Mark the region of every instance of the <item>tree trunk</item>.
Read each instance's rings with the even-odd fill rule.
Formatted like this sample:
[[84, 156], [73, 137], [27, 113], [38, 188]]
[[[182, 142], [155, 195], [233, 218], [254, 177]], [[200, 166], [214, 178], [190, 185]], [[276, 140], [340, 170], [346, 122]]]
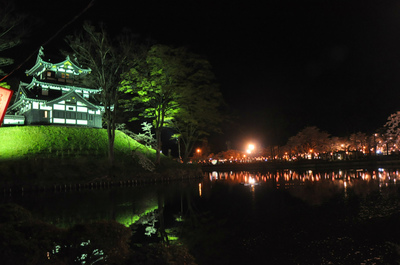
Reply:
[[158, 165], [160, 164], [160, 155], [162, 142], [161, 141], [161, 130], [162, 129], [158, 128], [155, 130], [156, 136], [157, 145], [156, 148], [156, 153], [155, 164]]
[[108, 141], [108, 157], [110, 165], [111, 166], [113, 166], [114, 162], [114, 146], [115, 132], [110, 124], [107, 125]]
[[180, 137], [177, 139], [178, 143], [178, 148], [179, 162], [183, 161], [182, 160], [181, 153], [180, 141]]

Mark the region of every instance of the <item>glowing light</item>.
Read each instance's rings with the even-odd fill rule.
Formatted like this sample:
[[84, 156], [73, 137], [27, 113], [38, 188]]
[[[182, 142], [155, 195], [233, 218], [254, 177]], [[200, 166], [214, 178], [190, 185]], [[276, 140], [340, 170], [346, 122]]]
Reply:
[[249, 177], [249, 181], [248, 179], [249, 184], [254, 185], [255, 183], [255, 179], [253, 177]]
[[199, 190], [199, 195], [201, 198], [202, 194], [202, 183], [200, 183], [198, 184]]

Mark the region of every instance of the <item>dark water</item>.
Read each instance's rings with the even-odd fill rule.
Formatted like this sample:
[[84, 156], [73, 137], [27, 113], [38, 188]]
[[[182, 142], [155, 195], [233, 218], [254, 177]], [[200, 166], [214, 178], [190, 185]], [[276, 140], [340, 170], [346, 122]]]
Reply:
[[[128, 226], [143, 219], [146, 214], [163, 209], [163, 219], [166, 230], [174, 232], [170, 239], [176, 238], [187, 246], [199, 264], [398, 264], [400, 249], [400, 176], [397, 170], [378, 169], [374, 171], [356, 170], [321, 172], [307, 172], [285, 171], [265, 173], [233, 172], [208, 172], [202, 180], [141, 187], [132, 187], [60, 192], [48, 192], [28, 194], [5, 194], [2, 202], [12, 202], [20, 204], [42, 220], [63, 227], [71, 226], [76, 223], [98, 220], [116, 220]], [[149, 237], [155, 236], [149, 232]]]

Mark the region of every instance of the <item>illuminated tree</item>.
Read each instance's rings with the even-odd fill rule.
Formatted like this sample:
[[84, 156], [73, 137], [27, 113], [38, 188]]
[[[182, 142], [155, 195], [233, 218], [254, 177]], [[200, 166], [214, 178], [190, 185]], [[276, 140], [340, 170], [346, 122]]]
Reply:
[[350, 138], [350, 144], [349, 146], [350, 150], [355, 151], [356, 158], [358, 158], [358, 152], [362, 152], [365, 153], [367, 149], [368, 151], [369, 149], [370, 143], [370, 139], [367, 135], [366, 133], [358, 132], [350, 135], [349, 140]]
[[171, 121], [171, 127], [175, 129], [177, 133], [174, 135], [182, 142], [183, 152], [183, 159], [186, 163], [193, 150], [194, 144], [211, 132], [219, 132], [222, 119], [219, 109], [222, 103], [222, 96], [215, 82], [215, 78], [211, 70], [211, 66], [208, 61], [194, 54], [189, 53], [183, 50], [180, 56], [184, 71], [184, 79], [180, 82], [179, 89], [179, 96], [177, 100], [180, 110]]
[[400, 137], [400, 111], [397, 111], [397, 112], [390, 115], [387, 120], [388, 120], [384, 126], [387, 130], [386, 131], [387, 134], [393, 137]]
[[386, 150], [388, 155], [389, 147], [389, 145], [396, 146], [400, 146], [400, 111], [396, 111], [398, 112], [391, 114], [388, 118], [388, 120], [384, 126], [386, 128], [386, 132], [382, 135], [386, 144]]
[[243, 157], [244, 153], [240, 151], [231, 149], [228, 149], [230, 150], [219, 152], [221, 153], [216, 154], [216, 156], [217, 158], [231, 160], [236, 161], [240, 161]]
[[108, 35], [103, 25], [99, 29], [88, 23], [84, 23], [82, 31], [72, 36], [67, 36], [66, 41], [72, 50], [76, 62], [92, 69], [86, 84], [90, 87], [95, 88], [101, 88], [100, 100], [105, 109], [104, 118], [106, 123], [108, 136], [108, 154], [111, 165], [114, 160], [114, 143], [119, 97], [119, 93], [118, 89], [120, 81], [120, 75], [124, 70], [124, 68], [127, 64], [129, 58], [132, 63], [132, 52], [135, 47], [129, 37], [113, 38]]
[[[178, 57], [176, 55], [180, 50], [161, 45], [153, 45], [146, 54], [145, 59], [134, 65], [127, 72], [122, 75], [123, 79], [120, 90], [133, 96], [130, 100], [124, 102], [127, 110], [135, 111], [139, 111], [139, 116], [152, 121], [156, 137], [156, 164], [160, 164], [161, 138], [161, 132], [165, 125], [176, 115], [179, 110], [179, 105], [177, 101], [179, 96], [179, 86], [183, 76], [184, 76], [183, 69]], [[130, 120], [136, 120], [139, 118], [135, 117]]]
[[208, 61], [188, 51], [184, 48], [173, 48], [162, 45], [154, 45], [148, 53], [145, 62], [134, 67], [124, 75], [123, 91], [134, 95], [132, 100], [134, 109], [142, 106], [141, 116], [152, 120], [156, 134], [157, 164], [159, 160], [159, 152], [161, 148], [161, 131], [164, 126], [173, 127], [177, 132], [174, 136], [183, 143], [183, 149], [184, 161], [187, 161], [195, 143], [211, 131], [217, 131], [221, 116], [218, 111], [222, 98], [215, 81], [215, 77], [211, 71], [211, 67]]
[[310, 126], [305, 128], [294, 136], [290, 137], [288, 141], [287, 146], [292, 152], [298, 155], [302, 154], [311, 153], [312, 156], [315, 153], [321, 153], [329, 151], [329, 134], [325, 132], [321, 132], [320, 129], [314, 126]]

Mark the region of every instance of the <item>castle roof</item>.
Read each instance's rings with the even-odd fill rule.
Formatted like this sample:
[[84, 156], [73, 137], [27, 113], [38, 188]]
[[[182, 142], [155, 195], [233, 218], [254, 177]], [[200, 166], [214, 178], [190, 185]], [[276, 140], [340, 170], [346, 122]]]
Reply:
[[86, 99], [84, 98], [79, 94], [74, 91], [71, 91], [59, 97], [55, 98], [51, 100], [47, 100], [42, 98], [39, 98], [31, 97], [24, 88], [20, 86], [20, 89], [18, 90], [18, 94], [14, 104], [8, 109], [13, 110], [14, 110], [20, 107], [25, 104], [26, 101], [35, 102], [45, 103], [46, 105], [50, 105], [55, 104], [63, 100], [74, 98], [82, 102], [88, 107], [91, 109], [99, 110], [104, 111], [104, 107], [94, 104]]
[[91, 93], [96, 93], [101, 91], [101, 89], [94, 89], [85, 87], [81, 87], [70, 85], [56, 83], [52, 83], [40, 81], [33, 77], [30, 83], [20, 83], [29, 90], [36, 86], [40, 86], [41, 88], [68, 91], [72, 90], [73, 91], [79, 90], [80, 91], [85, 91]]
[[39, 50], [36, 61], [35, 65], [30, 69], [25, 72], [27, 75], [32, 76], [36, 76], [40, 75], [43, 71], [47, 70], [64, 72], [71, 73], [75, 75], [85, 75], [90, 73], [91, 69], [90, 68], [86, 68], [86, 69], [78, 66], [74, 63], [72, 61], [68, 55], [65, 60], [61, 62], [57, 63], [52, 63], [43, 59], [44, 55], [43, 51], [43, 47], [42, 46]]

